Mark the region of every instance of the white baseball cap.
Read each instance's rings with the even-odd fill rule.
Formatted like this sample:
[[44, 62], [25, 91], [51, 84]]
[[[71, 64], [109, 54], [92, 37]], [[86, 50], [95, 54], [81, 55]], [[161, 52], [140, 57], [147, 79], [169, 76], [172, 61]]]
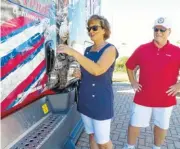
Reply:
[[159, 25], [165, 27], [167, 29], [171, 28], [172, 27], [171, 22], [168, 18], [164, 17], [159, 17], [159, 18], [155, 20], [154, 27]]

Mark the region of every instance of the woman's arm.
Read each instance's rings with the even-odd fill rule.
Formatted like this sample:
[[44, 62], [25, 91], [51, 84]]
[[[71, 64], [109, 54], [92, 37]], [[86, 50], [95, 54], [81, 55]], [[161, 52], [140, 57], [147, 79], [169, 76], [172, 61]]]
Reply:
[[61, 45], [58, 50], [57, 52], [61, 53], [65, 53], [69, 55], [74, 57], [80, 64], [80, 65], [90, 73], [95, 76], [98, 76], [106, 72], [111, 65], [112, 65], [116, 58], [116, 51], [115, 47], [112, 46], [106, 49], [102, 55], [97, 63], [96, 63], [89, 59], [84, 56], [78, 52], [67, 46], [63, 45]]

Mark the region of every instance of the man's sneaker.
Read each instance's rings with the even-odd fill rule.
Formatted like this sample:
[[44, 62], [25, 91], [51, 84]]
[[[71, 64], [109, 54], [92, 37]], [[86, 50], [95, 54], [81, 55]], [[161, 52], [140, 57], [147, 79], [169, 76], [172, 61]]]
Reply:
[[127, 143], [123, 148], [124, 149], [135, 149], [135, 147], [128, 147]]

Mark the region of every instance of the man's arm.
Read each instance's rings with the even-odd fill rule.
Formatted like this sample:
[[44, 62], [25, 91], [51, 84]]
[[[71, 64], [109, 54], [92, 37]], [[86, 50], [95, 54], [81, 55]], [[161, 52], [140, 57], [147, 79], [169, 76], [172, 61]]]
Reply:
[[180, 81], [178, 84], [177, 82], [174, 86], [173, 84], [166, 93], [169, 95], [167, 96], [176, 96], [179, 91], [180, 93]]
[[127, 71], [130, 82], [134, 82], [134, 81], [138, 82], [139, 76], [138, 77], [139, 73], [138, 75], [139, 66], [136, 66], [133, 70], [128, 68], [127, 67]]
[[129, 79], [129, 80], [131, 83], [136, 81], [134, 75], [134, 71], [130, 69], [127, 68], [127, 72]]
[[138, 83], [136, 78], [134, 74], [134, 70], [128, 69], [127, 67], [127, 72], [129, 79], [130, 82], [134, 90], [138, 92], [141, 91], [142, 86]]
[[139, 68], [139, 57], [140, 57], [139, 55], [141, 47], [141, 46], [137, 48], [130, 57], [126, 63], [127, 72], [129, 79], [130, 82], [134, 90], [138, 92], [141, 90], [142, 86], [138, 83], [137, 78], [135, 75], [136, 75], [137, 71]]
[[[178, 80], [178, 82], [174, 85], [170, 86], [169, 90], [166, 92], [168, 95], [169, 96], [176, 96], [179, 92], [180, 94], [180, 80]], [[179, 77], [178, 76], [178, 78], [179, 78]]]
[[179, 59], [178, 63], [179, 69], [178, 82], [175, 84], [169, 87], [168, 91], [166, 92], [168, 95], [169, 96], [175, 96], [180, 93], [180, 49], [179, 47], [178, 51], [179, 49], [178, 53], [179, 52], [177, 55], [179, 56], [178, 61]]

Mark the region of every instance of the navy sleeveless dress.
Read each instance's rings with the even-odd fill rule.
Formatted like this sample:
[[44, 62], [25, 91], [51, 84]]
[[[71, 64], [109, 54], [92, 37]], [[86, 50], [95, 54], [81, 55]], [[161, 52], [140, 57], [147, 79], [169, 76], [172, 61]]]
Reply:
[[[81, 69], [81, 78], [79, 92], [78, 108], [77, 108], [79, 112], [91, 118], [98, 120], [103, 120], [110, 119], [112, 118], [114, 114], [113, 109], [113, 100], [114, 98], [112, 86], [112, 76], [115, 64], [115, 61], [108, 70], [103, 74], [99, 76], [95, 76], [86, 71], [82, 66]], [[90, 50], [92, 46], [88, 47], [85, 51], [84, 56], [92, 60], [92, 61], [97, 62], [103, 53], [108, 47], [112, 46], [112, 44], [108, 43], [103, 48], [96, 52]], [[117, 51], [116, 58], [118, 57], [118, 53]]]

